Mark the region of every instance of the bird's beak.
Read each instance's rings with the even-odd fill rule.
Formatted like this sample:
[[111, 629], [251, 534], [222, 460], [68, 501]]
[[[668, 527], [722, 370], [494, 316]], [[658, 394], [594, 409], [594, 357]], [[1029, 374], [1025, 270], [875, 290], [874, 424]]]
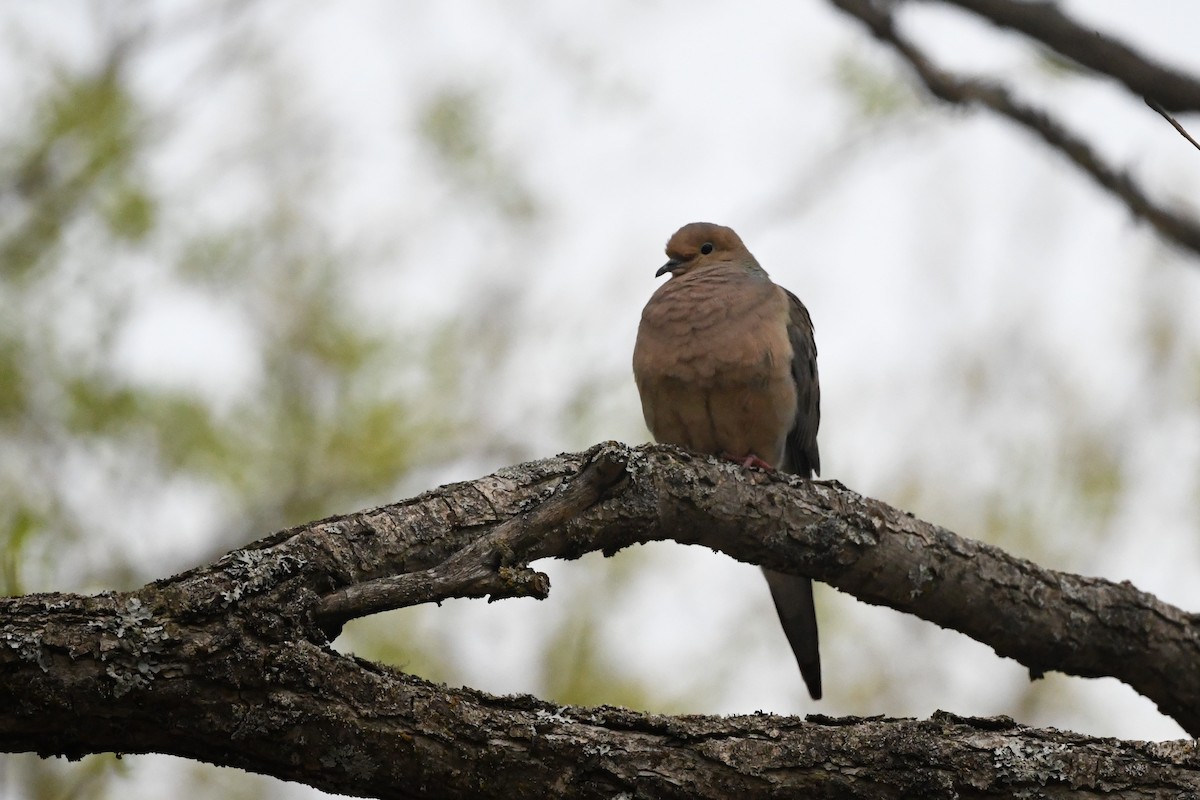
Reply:
[[682, 265], [682, 261], [675, 259], [671, 259], [664, 264], [655, 274], [655, 277], [659, 277], [662, 275], [673, 271]]

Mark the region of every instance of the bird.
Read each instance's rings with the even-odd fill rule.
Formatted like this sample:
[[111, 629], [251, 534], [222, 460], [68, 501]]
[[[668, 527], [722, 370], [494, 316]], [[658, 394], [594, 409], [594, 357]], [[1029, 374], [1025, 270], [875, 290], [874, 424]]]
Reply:
[[[817, 432], [821, 415], [814, 329], [807, 309], [795, 295], [774, 283], [732, 228], [705, 222], [692, 222], [673, 233], [666, 246], [667, 261], [654, 276], [671, 275], [651, 296], [641, 315], [633, 355], [633, 371], [646, 424], [656, 441], [736, 461], [744, 466], [779, 470], [809, 478], [820, 471]], [[811, 579], [763, 569], [780, 620], [811, 698], [820, 699], [822, 692], [817, 623]]]

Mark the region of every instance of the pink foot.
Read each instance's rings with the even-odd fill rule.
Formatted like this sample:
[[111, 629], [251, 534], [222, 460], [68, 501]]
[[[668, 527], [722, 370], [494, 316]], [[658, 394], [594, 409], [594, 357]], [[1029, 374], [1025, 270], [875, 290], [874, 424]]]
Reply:
[[752, 453], [744, 457], [735, 455], [728, 453], [722, 453], [721, 456], [725, 459], [740, 463], [743, 468], [755, 467], [769, 471], [774, 471], [774, 467], [756, 455]]

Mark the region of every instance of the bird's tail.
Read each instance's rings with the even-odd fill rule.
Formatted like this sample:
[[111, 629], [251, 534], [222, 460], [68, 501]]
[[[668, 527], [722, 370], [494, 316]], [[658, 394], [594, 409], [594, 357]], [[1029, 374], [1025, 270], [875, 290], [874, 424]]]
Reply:
[[781, 624], [797, 661], [802, 676], [813, 700], [821, 699], [822, 693], [817, 621], [813, 597], [812, 581], [808, 578], [781, 573], [763, 568], [763, 572], [767, 580]]

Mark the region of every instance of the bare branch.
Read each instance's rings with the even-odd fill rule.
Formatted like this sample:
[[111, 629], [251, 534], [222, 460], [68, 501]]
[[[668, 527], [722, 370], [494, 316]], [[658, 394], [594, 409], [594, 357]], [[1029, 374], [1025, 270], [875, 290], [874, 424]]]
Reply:
[[1020, 0], [942, 0], [970, 11], [999, 26], [1018, 31], [1081, 65], [1113, 78], [1125, 85], [1133, 94], [1156, 102], [1173, 112], [1200, 111], [1200, 81], [1178, 70], [1159, 64], [1116, 38], [1085, 27], [1064, 13], [1056, 2]]
[[438, 566], [418, 572], [384, 577], [346, 587], [325, 597], [317, 613], [323, 627], [333, 635], [350, 619], [406, 606], [456, 597], [479, 598], [490, 595], [493, 600], [521, 596], [546, 597], [549, 591], [548, 577], [527, 568], [520, 554], [531, 549], [539, 538], [596, 502], [607, 487], [623, 474], [623, 465], [602, 457], [591, 464], [575, 478], [559, 486], [550, 496], [527, 513], [509, 518]]
[[[235, 690], [164, 676], [158, 681], [175, 683], [175, 696], [139, 691], [123, 703], [106, 703], [102, 695], [69, 694], [75, 705], [49, 707], [35, 716], [24, 703], [0, 717], [0, 748], [76, 754], [89, 747], [119, 747], [124, 753], [169, 752], [305, 783], [332, 792], [382, 798], [437, 800], [506, 800], [525, 797], [698, 799], [805, 797], [815, 800], [898, 798], [1124, 797], [1152, 799], [1190, 797], [1200, 790], [1200, 758], [1191, 743], [1125, 742], [1021, 726], [1006, 718], [971, 719], [938, 712], [928, 720], [799, 718], [770, 715], [665, 717], [618, 709], [556, 706], [528, 696], [502, 697], [439, 686], [301, 642], [236, 675], [267, 674]], [[86, 671], [86, 664], [63, 663], [63, 673]], [[188, 700], [208, 713], [181, 714]], [[46, 680], [34, 674], [33, 689], [40, 692]], [[260, 656], [264, 651], [253, 647], [242, 656]]]
[[889, 12], [882, 9], [886, 6], [867, 0], [830, 0], [839, 8], [863, 22], [876, 37], [892, 46], [914, 69], [927, 88], [937, 97], [952, 104], [967, 106], [978, 104], [988, 107], [1031, 131], [1086, 172], [1101, 186], [1122, 201], [1134, 215], [1146, 221], [1167, 239], [1200, 256], [1200, 224], [1191, 218], [1151, 200], [1129, 173], [1107, 164], [1086, 141], [1041, 110], [1016, 100], [1006, 88], [996, 83], [957, 77], [937, 67], [914, 45], [899, 33]]
[[662, 717], [611, 709], [563, 709], [528, 697], [495, 698], [470, 690], [452, 690], [331, 650], [322, 623], [374, 608], [344, 590], [389, 576], [422, 576], [384, 590], [385, 606], [502, 585], [503, 573], [544, 557], [570, 558], [660, 538], [714, 547], [738, 559], [820, 579], [864, 600], [903, 610], [965, 633], [1028, 665], [1034, 674], [1054, 669], [1082, 676], [1116, 676], [1150, 698], [1192, 732], [1200, 729], [1200, 645], [1195, 618], [1127, 585], [1055, 572], [939, 528], [835, 483], [753, 470], [668, 447], [605, 443], [587, 452], [517, 465], [471, 482], [449, 485], [404, 502], [284, 530], [201, 568], [120, 595], [47, 594], [0, 600], [0, 749], [77, 756], [92, 752], [160, 752], [252, 770], [338, 792], [387, 797], [637, 796], [682, 797], [1010, 796], [1053, 785], [1057, 796], [1092, 796], [1116, 786], [1128, 797], [1164, 797], [1200, 791], [1200, 758], [1191, 747], [1114, 742], [1018, 727], [1009, 720], [961, 720], [942, 714], [928, 721]]

